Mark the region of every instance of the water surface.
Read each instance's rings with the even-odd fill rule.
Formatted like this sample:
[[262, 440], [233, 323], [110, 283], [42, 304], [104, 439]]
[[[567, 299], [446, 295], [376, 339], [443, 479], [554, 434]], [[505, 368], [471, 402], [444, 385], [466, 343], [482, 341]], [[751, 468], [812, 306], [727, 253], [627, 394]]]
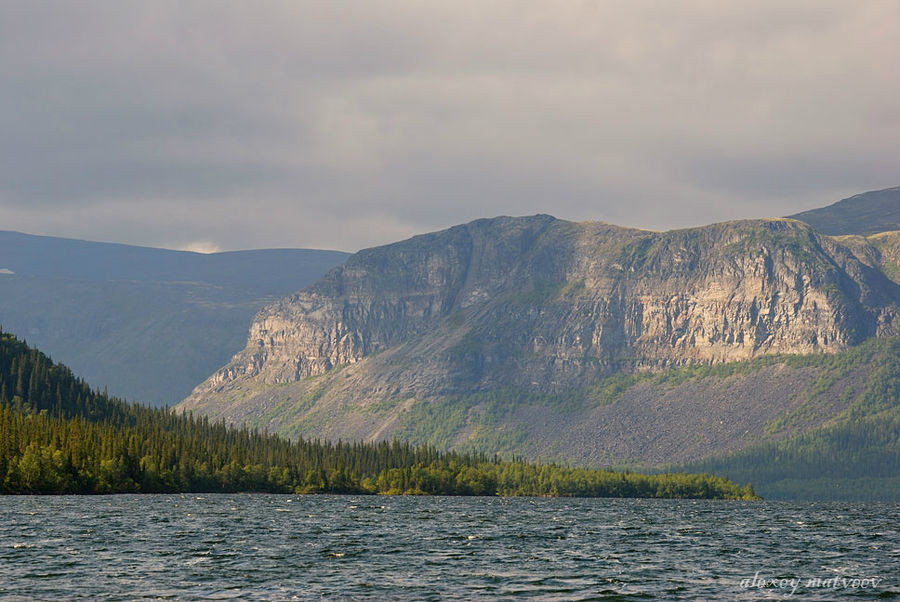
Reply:
[[0, 496], [0, 599], [386, 599], [444, 599], [530, 598], [568, 600], [597, 599], [626, 600], [900, 598], [900, 504], [750, 502], [659, 500], [322, 496], [194, 494], [42, 497]]

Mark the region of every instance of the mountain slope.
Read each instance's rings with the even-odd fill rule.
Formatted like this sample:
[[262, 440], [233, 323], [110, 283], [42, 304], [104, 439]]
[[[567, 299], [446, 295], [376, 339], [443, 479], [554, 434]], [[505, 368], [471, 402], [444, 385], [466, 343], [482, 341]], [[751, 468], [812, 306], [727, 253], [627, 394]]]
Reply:
[[[817, 428], [850, 406], [866, 382], [866, 362], [824, 383], [831, 361], [868, 338], [900, 334], [900, 287], [887, 276], [882, 261], [893, 242], [854, 237], [849, 242], [827, 237], [796, 220], [754, 220], [659, 233], [536, 216], [479, 221], [356, 254], [311, 287], [267, 307], [255, 317], [246, 347], [178, 407], [233, 422], [253, 424], [291, 435], [377, 440], [397, 436], [448, 448], [511, 452], [590, 465], [687, 461], [743, 450], [768, 438], [786, 439]], [[773, 431], [773, 421], [803, 411], [810, 416]], [[807, 354], [799, 359], [782, 360], [783, 354]]]
[[900, 230], [900, 187], [863, 193], [837, 202], [829, 206], [796, 214], [789, 217], [809, 224], [824, 234], [833, 235], [848, 235], [853, 234], [866, 236], [887, 231]]
[[249, 491], [469, 495], [552, 495], [630, 497], [686, 497], [755, 499], [751, 487], [739, 487], [722, 478], [688, 474], [646, 475], [582, 470], [521, 462], [499, 462], [481, 454], [441, 453], [430, 447], [415, 448], [397, 441], [371, 444], [292, 441], [256, 431], [231, 429], [170, 411], [126, 403], [93, 390], [67, 368], [5, 333], [0, 332], [0, 494], [43, 493], [235, 492]]
[[[684, 463], [674, 469], [708, 471], [735, 479], [751, 479], [759, 492], [774, 499], [833, 499], [837, 500], [870, 499], [900, 502], [900, 337], [881, 340], [874, 339], [837, 357], [819, 372], [818, 394], [808, 396], [800, 411], [780, 417], [768, 426], [774, 431], [785, 430], [793, 422], [809, 420], [812, 403], [829, 399], [842, 399], [845, 409], [833, 408], [830, 417], [819, 427], [794, 437], [771, 439], [738, 452], [702, 461]], [[842, 375], [855, 373], [865, 376], [851, 394], [833, 386], [842, 380]]]
[[15, 232], [0, 232], [0, 325], [38, 345], [73, 368], [79, 375], [103, 386], [116, 395], [159, 405], [176, 403], [244, 344], [247, 325], [256, 311], [278, 297], [308, 285], [345, 258], [346, 254], [328, 251], [284, 249], [203, 254], [27, 235]]

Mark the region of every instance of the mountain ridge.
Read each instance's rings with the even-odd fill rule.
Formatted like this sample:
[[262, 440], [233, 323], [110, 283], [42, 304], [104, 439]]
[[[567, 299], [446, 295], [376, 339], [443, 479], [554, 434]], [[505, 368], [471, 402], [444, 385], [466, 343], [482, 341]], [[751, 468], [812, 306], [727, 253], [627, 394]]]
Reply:
[[251, 289], [260, 295], [282, 295], [295, 290], [296, 277], [290, 276], [290, 269], [304, 269], [318, 265], [336, 265], [349, 254], [343, 252], [312, 249], [261, 249], [205, 253], [29, 234], [15, 231], [0, 231], [0, 266], [22, 276], [60, 278], [94, 281], [113, 281], [196, 282], [210, 285]]
[[[747, 448], [769, 435], [767, 424], [807, 403], [793, 393], [817, 388], [818, 368], [777, 364], [703, 384], [655, 385], [641, 375], [798, 353], [835, 357], [873, 336], [889, 337], [900, 332], [900, 288], [881, 268], [882, 251], [866, 238], [856, 237], [849, 246], [793, 219], [745, 220], [662, 233], [535, 216], [480, 221], [362, 252], [307, 289], [266, 307], [255, 318], [245, 350], [198, 388], [178, 408], [292, 435], [371, 440], [400, 437], [456, 449], [474, 448], [595, 465], [635, 462], [686, 461]], [[822, 424], [850, 402], [826, 403], [813, 394], [812, 419], [777, 436], [791, 436]], [[859, 376], [841, 379], [840, 389], [848, 400], [858, 394]], [[685, 440], [684, 430], [698, 430]]]
[[4, 294], [0, 307], [0, 326], [36, 344], [86, 378], [116, 395], [157, 405], [173, 405], [244, 345], [247, 326], [256, 312], [266, 304], [311, 283], [348, 255], [338, 252], [290, 249], [228, 252], [207, 255], [183, 251], [31, 235], [0, 230], [0, 285]]
[[[797, 298], [798, 303], [810, 305], [807, 318], [814, 321], [824, 315], [816, 303], [834, 304], [835, 329], [810, 323], [809, 342], [796, 341], [782, 351], [812, 351], [835, 344], [844, 347], [895, 328], [897, 284], [857, 257], [851, 249], [815, 234], [808, 226], [788, 220], [739, 221], [664, 233], [655, 233], [587, 222], [576, 223], [537, 216], [472, 222], [466, 225], [359, 253], [311, 287], [266, 307], [257, 317], [249, 338], [265, 353], [281, 344], [312, 336], [309, 348], [288, 350], [278, 372], [267, 377], [274, 384], [323, 373], [335, 365], [352, 362], [415, 337], [421, 329], [455, 312], [469, 310], [486, 300], [499, 301], [504, 311], [561, 296], [576, 306], [589, 293], [604, 301], [641, 281], [642, 273], [664, 274], [651, 283], [674, 295], [682, 294], [699, 262], [709, 265], [704, 281], [694, 287], [702, 294], [716, 295], [723, 279], [746, 289], [751, 279], [761, 296], [797, 275], [809, 279], [802, 286], [818, 287], [818, 299]], [[759, 346], [777, 350], [779, 324], [775, 321], [752, 332], [706, 333], [709, 344], [726, 337], [713, 361], [751, 357]], [[669, 335], [678, 336], [671, 326], [655, 338], [645, 315], [643, 324], [630, 324], [632, 343], [645, 346], [644, 355], [652, 354]], [[751, 326], [758, 324], [761, 309], [751, 295], [747, 307], [738, 307], [735, 314], [746, 313]], [[858, 282], [858, 301], [834, 294], [834, 288], [850, 282]], [[488, 224], [478, 243], [461, 239]], [[775, 260], [785, 262], [790, 273], [772, 274]], [[867, 314], [861, 304], [871, 303], [885, 311]], [[250, 373], [259, 368], [260, 354], [254, 352], [255, 359], [248, 363]], [[550, 229], [556, 230], [550, 243], [539, 240]], [[613, 324], [617, 329], [609, 336], [622, 335], [623, 324]], [[803, 317], [803, 304], [796, 309], [794, 318]], [[648, 295], [646, 290], [631, 291], [627, 294]], [[742, 263], [733, 256], [749, 253]], [[753, 337], [749, 345], [744, 345], [743, 335]], [[781, 236], [784, 249], [772, 241]], [[608, 315], [613, 321], [625, 319], [620, 315]], [[292, 324], [304, 332], [291, 333]], [[682, 341], [683, 351], [689, 351], [687, 341]], [[596, 337], [605, 337], [602, 327]]]
[[856, 234], [866, 236], [888, 231], [900, 230], [900, 186], [886, 189], [865, 192], [836, 202], [828, 206], [802, 212], [788, 217], [808, 223], [824, 234], [836, 236]]

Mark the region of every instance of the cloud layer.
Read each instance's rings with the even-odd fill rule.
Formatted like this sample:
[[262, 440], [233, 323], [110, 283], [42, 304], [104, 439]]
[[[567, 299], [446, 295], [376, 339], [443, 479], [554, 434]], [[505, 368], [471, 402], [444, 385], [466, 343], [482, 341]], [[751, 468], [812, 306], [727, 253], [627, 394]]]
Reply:
[[271, 2], [190, 1], [43, 3], [0, 2], [0, 228], [162, 246], [229, 249], [279, 246], [357, 249], [484, 216], [545, 212], [569, 219], [596, 219], [659, 230], [737, 218], [786, 214], [826, 204], [861, 191], [898, 185], [900, 77], [900, 4], [893, 1], [635, 1]]

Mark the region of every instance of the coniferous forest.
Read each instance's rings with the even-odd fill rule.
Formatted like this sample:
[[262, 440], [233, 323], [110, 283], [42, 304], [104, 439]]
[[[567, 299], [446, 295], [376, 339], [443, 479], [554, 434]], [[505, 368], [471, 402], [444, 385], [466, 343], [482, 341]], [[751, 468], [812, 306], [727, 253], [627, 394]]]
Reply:
[[700, 474], [649, 475], [573, 468], [515, 460], [504, 460], [477, 453], [440, 452], [431, 446], [415, 447], [403, 442], [358, 443], [294, 440], [175, 413], [171, 410], [126, 403], [95, 390], [68, 369], [9, 334], [0, 332], [0, 492], [8, 494], [68, 494], [214, 492], [345, 493], [707, 498], [754, 499], [751, 486], [740, 487], [723, 478]]

